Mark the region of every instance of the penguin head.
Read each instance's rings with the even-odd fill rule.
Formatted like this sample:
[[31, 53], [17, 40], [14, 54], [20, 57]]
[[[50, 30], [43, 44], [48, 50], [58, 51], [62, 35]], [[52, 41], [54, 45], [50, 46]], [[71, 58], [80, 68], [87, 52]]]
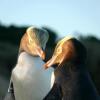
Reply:
[[82, 43], [78, 40], [71, 36], [67, 36], [58, 42], [56, 47], [55, 48], [52, 58], [48, 61], [46, 63], [44, 66], [45, 68], [49, 68], [49, 67], [54, 65], [61, 66], [64, 64], [68, 62], [72, 62], [74, 64], [83, 64], [85, 62], [86, 56], [86, 49]]
[[45, 55], [44, 50], [49, 37], [48, 32], [44, 29], [32, 26], [30, 27], [26, 30], [26, 32], [22, 38], [21, 40], [19, 52], [25, 51], [26, 52], [34, 56], [39, 56], [43, 59], [45, 59]]

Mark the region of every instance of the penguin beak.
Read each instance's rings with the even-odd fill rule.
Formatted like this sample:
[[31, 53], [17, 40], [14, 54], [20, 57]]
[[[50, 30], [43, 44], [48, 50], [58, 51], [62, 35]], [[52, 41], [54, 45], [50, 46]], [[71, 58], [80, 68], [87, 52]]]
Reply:
[[56, 57], [55, 56], [53, 57], [48, 61], [44, 64], [44, 68], [46, 69], [52, 66], [52, 65], [56, 64]]
[[40, 48], [37, 49], [37, 53], [44, 61], [45, 57], [45, 52]]

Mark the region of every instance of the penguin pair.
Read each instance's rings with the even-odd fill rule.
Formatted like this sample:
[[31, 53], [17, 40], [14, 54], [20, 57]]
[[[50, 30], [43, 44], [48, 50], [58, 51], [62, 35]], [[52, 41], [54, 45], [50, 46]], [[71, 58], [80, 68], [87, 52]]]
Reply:
[[[25, 34], [22, 38], [20, 46], [18, 59], [17, 64], [13, 70], [12, 72], [11, 81], [10, 87], [8, 93], [12, 92], [13, 93], [14, 91], [14, 95], [12, 95], [13, 99], [11, 100], [99, 100], [98, 93], [97, 93], [92, 81], [91, 80], [88, 72], [85, 67], [87, 53], [86, 55], [86, 49], [82, 43], [78, 40], [73, 37], [69, 37], [67, 36], [58, 42], [56, 47], [55, 48], [54, 53], [51, 59], [45, 63], [41, 60], [45, 58], [45, 54], [43, 50], [41, 49], [45, 49], [46, 43], [48, 39], [48, 35], [46, 30], [32, 27], [28, 28]], [[46, 70], [44, 70], [48, 68], [50, 69]], [[4, 99], [7, 100], [9, 99]]]

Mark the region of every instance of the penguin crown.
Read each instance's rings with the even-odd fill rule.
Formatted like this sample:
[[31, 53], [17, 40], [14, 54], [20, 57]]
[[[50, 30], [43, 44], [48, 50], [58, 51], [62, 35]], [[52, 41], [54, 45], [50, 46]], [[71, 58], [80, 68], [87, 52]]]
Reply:
[[45, 49], [45, 47], [49, 37], [48, 33], [45, 29], [33, 26], [32, 26], [30, 27], [29, 27], [26, 31], [28, 35], [29, 39], [29, 41], [36, 41], [40, 44], [41, 48]]

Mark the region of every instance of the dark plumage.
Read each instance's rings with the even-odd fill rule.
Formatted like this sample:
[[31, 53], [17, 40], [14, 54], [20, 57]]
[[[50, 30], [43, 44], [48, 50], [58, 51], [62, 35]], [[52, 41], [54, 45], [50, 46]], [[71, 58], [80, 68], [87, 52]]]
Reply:
[[[85, 66], [87, 53], [86, 50], [86, 49], [82, 43], [76, 39], [72, 37], [70, 38], [65, 37], [64, 39], [63, 39], [59, 42], [58, 43], [56, 47], [53, 55], [51, 59], [45, 64], [45, 68], [47, 68], [54, 65], [56, 66], [54, 73], [55, 75], [55, 83], [60, 87], [56, 87], [60, 90], [60, 95], [62, 96], [60, 100], [92, 100], [99, 100], [99, 97], [95, 87]], [[54, 96], [51, 94], [49, 93], [48, 95]], [[59, 99], [55, 99], [53, 100], [57, 100]], [[57, 91], [56, 92], [59, 94]], [[48, 100], [50, 99], [45, 99]]]
[[55, 82], [52, 88], [45, 98], [42, 100], [62, 100], [62, 98], [61, 87], [57, 84]]

